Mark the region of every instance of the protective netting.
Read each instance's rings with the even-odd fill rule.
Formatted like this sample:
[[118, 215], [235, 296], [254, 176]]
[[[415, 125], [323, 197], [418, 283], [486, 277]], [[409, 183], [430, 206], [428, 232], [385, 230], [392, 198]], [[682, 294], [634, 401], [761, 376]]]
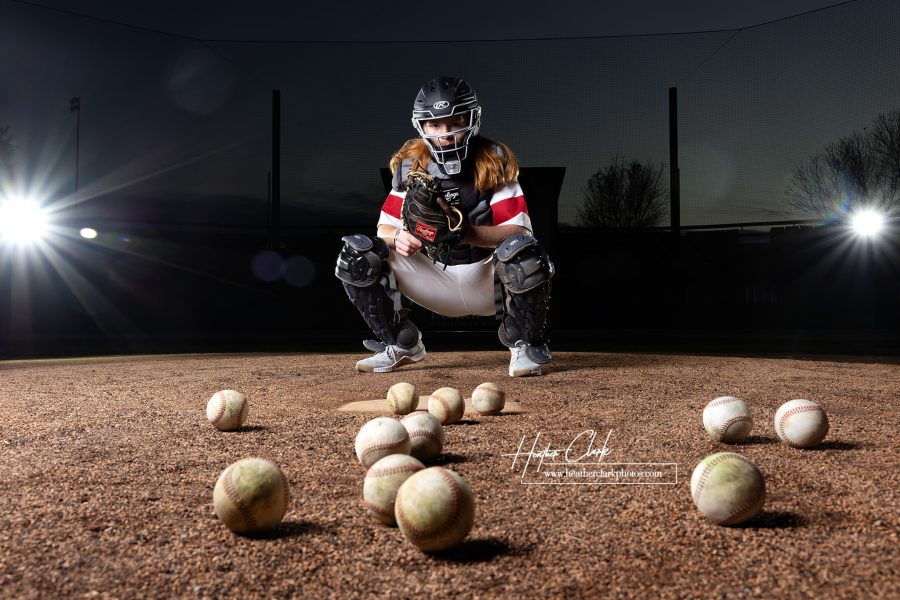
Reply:
[[484, 108], [482, 133], [509, 143], [525, 167], [567, 167], [558, 211], [559, 223], [575, 224], [588, 177], [616, 157], [662, 166], [669, 181], [668, 88], [678, 87], [679, 108], [682, 226], [806, 218], [786, 204], [785, 192], [793, 169], [815, 151], [870, 124], [877, 115], [900, 108], [900, 4], [893, 0], [862, 0], [761, 26], [712, 33], [557, 40], [432, 43], [322, 43], [200, 42], [16, 4], [0, 4], [0, 78], [7, 83], [0, 92], [0, 126], [9, 125], [17, 143], [14, 180], [35, 180], [58, 196], [73, 194], [75, 140], [74, 116], [68, 111], [70, 96], [81, 97], [79, 196], [105, 198], [134, 219], [264, 228], [268, 173], [271, 169], [271, 89], [281, 89], [284, 226], [288, 228], [371, 220], [373, 224], [383, 193], [378, 171], [405, 139], [416, 135], [409, 121], [412, 101], [421, 82], [437, 74], [460, 74], [473, 85]]

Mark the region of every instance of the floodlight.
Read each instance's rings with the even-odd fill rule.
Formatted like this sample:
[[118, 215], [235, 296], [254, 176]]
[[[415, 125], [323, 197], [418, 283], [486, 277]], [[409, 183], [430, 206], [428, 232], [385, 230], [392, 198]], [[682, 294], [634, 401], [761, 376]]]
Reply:
[[852, 215], [850, 220], [852, 228], [858, 235], [866, 237], [874, 237], [880, 230], [884, 223], [884, 218], [882, 214], [872, 209], [865, 209], [857, 212]]
[[27, 245], [40, 240], [47, 231], [46, 214], [36, 201], [21, 198], [9, 200], [0, 205], [0, 239], [19, 245]]

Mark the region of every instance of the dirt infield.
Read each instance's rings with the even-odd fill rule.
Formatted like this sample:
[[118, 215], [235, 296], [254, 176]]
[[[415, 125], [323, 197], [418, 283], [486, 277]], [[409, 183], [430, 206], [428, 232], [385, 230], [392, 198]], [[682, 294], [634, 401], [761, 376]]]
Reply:
[[[886, 359], [789, 359], [559, 352], [543, 378], [507, 378], [508, 352], [433, 352], [426, 361], [393, 374], [356, 374], [352, 365], [361, 355], [338, 354], [165, 356], [0, 363], [0, 491], [0, 594], [4, 597], [414, 597], [602, 597], [899, 597], [898, 409], [900, 366]], [[406, 543], [397, 529], [380, 525], [361, 507], [363, 468], [354, 460], [353, 437], [370, 415], [337, 411], [345, 403], [382, 397], [396, 381], [411, 381], [423, 392], [450, 385], [469, 395], [478, 383], [498, 380], [526, 412], [498, 417], [468, 417], [449, 428], [442, 463], [462, 474], [475, 492], [476, 523], [468, 539], [452, 551], [428, 556]], [[291, 484], [291, 505], [282, 527], [266, 537], [239, 537], [228, 531], [212, 513], [212, 490], [218, 474], [231, 462], [250, 455], [270, 458], [281, 466]], [[607, 439], [607, 463], [675, 463], [678, 479], [638, 485], [540, 483], [540, 472], [512, 463], [519, 444], [529, 447], [537, 434], [557, 445], [589, 429], [599, 433], [598, 446]], [[768, 495], [762, 514], [744, 526], [726, 528], [708, 524], [691, 503], [688, 479], [702, 457], [721, 450], [737, 451], [752, 459], [765, 475]], [[777, 441], [771, 421], [779, 404], [796, 397], [814, 400], [826, 407], [832, 428], [821, 448], [792, 450]], [[715, 444], [706, 437], [700, 418], [705, 403], [720, 395], [737, 395], [749, 404], [756, 420], [748, 442], [734, 446]], [[244, 391], [251, 403], [247, 426], [239, 432], [218, 432], [205, 421], [206, 399], [223, 387]]]

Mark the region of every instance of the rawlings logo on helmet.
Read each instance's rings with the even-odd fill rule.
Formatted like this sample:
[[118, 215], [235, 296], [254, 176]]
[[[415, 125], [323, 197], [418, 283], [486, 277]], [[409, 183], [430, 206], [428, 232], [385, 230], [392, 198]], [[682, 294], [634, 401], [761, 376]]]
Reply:
[[445, 109], [449, 106], [449, 102], [445, 100], [442, 100], [435, 103], [434, 102], [433, 108], [438, 109]]

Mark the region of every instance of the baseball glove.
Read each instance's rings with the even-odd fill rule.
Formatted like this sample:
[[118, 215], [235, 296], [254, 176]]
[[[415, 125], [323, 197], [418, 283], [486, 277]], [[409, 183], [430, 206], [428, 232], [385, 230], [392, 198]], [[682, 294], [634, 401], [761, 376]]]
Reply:
[[421, 241], [428, 255], [436, 261], [440, 260], [446, 265], [449, 258], [450, 250], [460, 242], [467, 232], [468, 224], [464, 216], [458, 208], [448, 205], [443, 199], [444, 194], [438, 179], [427, 173], [412, 170], [408, 176], [406, 184], [406, 194], [401, 210], [404, 229]]

